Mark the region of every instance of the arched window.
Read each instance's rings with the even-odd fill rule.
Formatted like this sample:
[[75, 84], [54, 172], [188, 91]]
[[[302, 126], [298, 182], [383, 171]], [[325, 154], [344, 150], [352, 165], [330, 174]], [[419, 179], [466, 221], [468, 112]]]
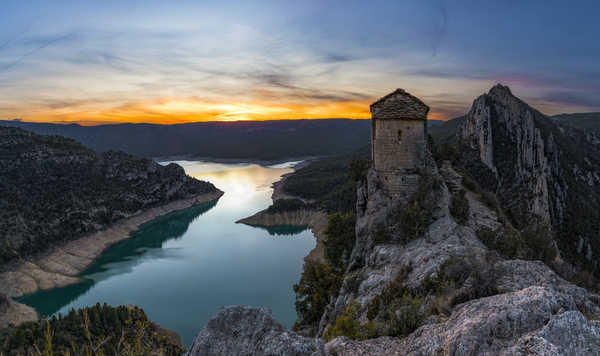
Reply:
[[400, 129], [398, 129], [397, 136], [398, 142], [401, 142], [402, 140], [402, 130]]

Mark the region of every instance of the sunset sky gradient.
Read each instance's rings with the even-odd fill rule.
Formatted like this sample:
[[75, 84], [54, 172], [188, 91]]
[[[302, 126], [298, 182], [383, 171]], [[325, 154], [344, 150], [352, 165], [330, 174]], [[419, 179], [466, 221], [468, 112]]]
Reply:
[[452, 1], [448, 0], [390, 1], [277, 0], [269, 1], [222, 1], [198, 0], [168, 1], [144, 0], [113, 1], [3, 0], [0, 5], [0, 119], [20, 118], [27, 121], [79, 122], [86, 124], [128, 122], [176, 123], [193, 121], [287, 119], [340, 117], [368, 118], [369, 103], [400, 86], [421, 98], [431, 107], [430, 118], [447, 119], [466, 113], [473, 99], [499, 81], [511, 87], [514, 93], [545, 113], [600, 111], [600, 23], [597, 19], [600, 8], [599, 1]]

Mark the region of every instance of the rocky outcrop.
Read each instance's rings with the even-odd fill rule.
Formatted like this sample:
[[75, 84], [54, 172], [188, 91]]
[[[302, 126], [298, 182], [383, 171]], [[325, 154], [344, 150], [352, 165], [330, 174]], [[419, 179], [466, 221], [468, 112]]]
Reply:
[[476, 99], [457, 133], [457, 140], [465, 169], [481, 187], [496, 194], [504, 210], [516, 227], [522, 228], [534, 222], [550, 224], [559, 232], [556, 238], [563, 256], [573, 264], [592, 263], [597, 269], [598, 263], [593, 257], [600, 248], [596, 227], [600, 222], [600, 216], [597, 212], [600, 206], [600, 147], [591, 136], [568, 125], [562, 125], [537, 111], [513, 95], [508, 87], [499, 84]]
[[[600, 355], [600, 297], [565, 280], [541, 261], [516, 260], [484, 243], [481, 231], [516, 231], [526, 223], [545, 222], [552, 224], [572, 216], [573, 195], [584, 202], [583, 191], [592, 194], [596, 183], [583, 173], [600, 166], [591, 159], [584, 166], [578, 158], [565, 164], [566, 157], [574, 157], [568, 142], [573, 139], [539, 113], [512, 95], [507, 87], [497, 86], [476, 101], [460, 132], [463, 146], [463, 166], [444, 161], [439, 169], [427, 153], [419, 168], [419, 188], [409, 202], [399, 201], [382, 190], [381, 177], [373, 168], [367, 173], [366, 184], [357, 191], [357, 214], [355, 243], [339, 291], [331, 296], [319, 323], [317, 335], [331, 340], [323, 346], [326, 355]], [[496, 207], [475, 184], [465, 184], [467, 174], [476, 179], [479, 186], [497, 193], [502, 207]], [[452, 202], [459, 193], [467, 207], [464, 219], [458, 219]], [[228, 346], [239, 333], [224, 333], [220, 343]], [[580, 236], [580, 250], [589, 250], [590, 241]], [[499, 234], [499, 243], [511, 244], [508, 235]], [[581, 152], [595, 152], [583, 142]], [[235, 341], [244, 345], [249, 337], [246, 331], [244, 339]], [[588, 188], [582, 190], [578, 186], [582, 181]], [[397, 335], [379, 337], [373, 335]]]
[[199, 333], [185, 356], [206, 356], [237, 355], [270, 356], [288, 355], [303, 356], [317, 356], [324, 355], [323, 344], [321, 340], [304, 337], [288, 330], [274, 319], [269, 309], [238, 306], [224, 308], [218, 312]]
[[571, 297], [548, 287], [534, 286], [510, 293], [506, 293], [472, 301], [459, 306], [446, 321], [423, 326], [404, 339], [382, 338], [360, 342], [349, 340], [345, 338], [334, 339], [326, 345], [327, 353], [333, 355], [519, 355], [600, 355], [600, 330], [597, 322], [588, 320], [577, 308]]
[[467, 147], [478, 152], [479, 160], [473, 160], [473, 163], [481, 163], [490, 170], [488, 176], [494, 176], [493, 185], [488, 188], [498, 192], [499, 197], [505, 204], [506, 208], [516, 215], [525, 219], [530, 219], [529, 212], [546, 221], [550, 221], [551, 215], [560, 221], [564, 214], [564, 196], [557, 195], [549, 196], [550, 185], [554, 183], [549, 172], [558, 168], [556, 150], [552, 135], [543, 138], [541, 124], [547, 118], [511, 94], [508, 87], [497, 85], [488, 92], [476, 99], [463, 124], [460, 137]]

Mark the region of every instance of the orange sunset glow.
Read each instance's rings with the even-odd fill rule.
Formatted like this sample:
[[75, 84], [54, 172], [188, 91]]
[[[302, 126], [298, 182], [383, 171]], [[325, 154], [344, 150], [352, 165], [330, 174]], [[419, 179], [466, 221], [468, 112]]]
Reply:
[[26, 121], [39, 122], [75, 122], [85, 125], [92, 125], [102, 123], [140, 123], [171, 124], [204, 121], [231, 121], [289, 119], [314, 119], [335, 117], [340, 118], [363, 119], [370, 117], [369, 107], [370, 101], [334, 102], [330, 103], [309, 105], [303, 104], [285, 104], [250, 102], [224, 102], [204, 101], [194, 98], [177, 99], [173, 98], [167, 98], [154, 101], [129, 104], [111, 108], [94, 107], [86, 108], [67, 108], [47, 110], [39, 109], [27, 116]]

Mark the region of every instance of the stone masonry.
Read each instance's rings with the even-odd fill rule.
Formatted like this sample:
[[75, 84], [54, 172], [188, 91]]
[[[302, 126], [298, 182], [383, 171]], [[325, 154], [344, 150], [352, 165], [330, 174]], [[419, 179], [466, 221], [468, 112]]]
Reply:
[[374, 103], [370, 107], [372, 115], [371, 146], [373, 167], [379, 176], [385, 192], [393, 198], [407, 198], [417, 189], [419, 180], [417, 169], [423, 163], [426, 145], [426, 123], [429, 107], [420, 100], [401, 89], [397, 89]]

